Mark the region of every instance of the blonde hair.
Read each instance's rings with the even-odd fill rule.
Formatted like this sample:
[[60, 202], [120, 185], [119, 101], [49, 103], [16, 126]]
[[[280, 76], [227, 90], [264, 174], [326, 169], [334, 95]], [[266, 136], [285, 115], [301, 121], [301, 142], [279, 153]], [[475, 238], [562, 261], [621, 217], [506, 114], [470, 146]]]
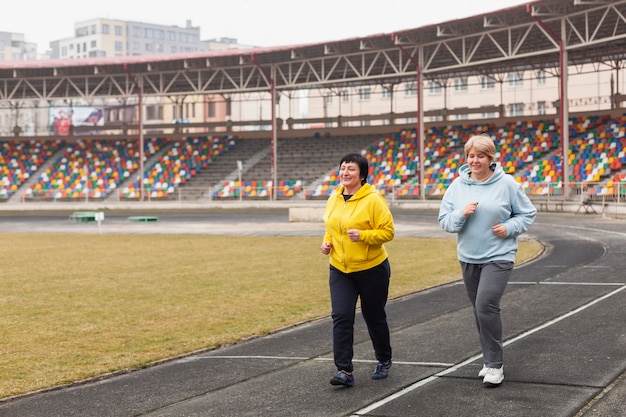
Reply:
[[485, 134], [481, 134], [479, 135], [475, 135], [470, 137], [466, 143], [464, 149], [466, 159], [469, 152], [472, 148], [476, 151], [484, 154], [488, 156], [491, 162], [493, 162], [495, 158], [495, 144], [492, 138]]

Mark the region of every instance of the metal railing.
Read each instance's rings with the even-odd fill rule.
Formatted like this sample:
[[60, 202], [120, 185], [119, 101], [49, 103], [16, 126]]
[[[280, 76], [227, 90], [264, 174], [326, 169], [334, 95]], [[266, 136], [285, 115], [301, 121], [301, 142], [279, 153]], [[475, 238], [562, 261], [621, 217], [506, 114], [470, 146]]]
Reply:
[[[37, 202], [122, 202], [145, 201], [151, 202], [168, 201], [186, 202], [203, 201], [272, 200], [272, 184], [268, 180], [263, 186], [252, 190], [246, 189], [246, 184], [235, 182], [226, 191], [223, 185], [205, 188], [185, 187], [176, 187], [170, 190], [146, 188], [142, 201], [138, 192], [128, 193], [118, 189], [108, 190], [99, 190], [95, 189], [69, 193], [52, 190], [41, 190], [17, 197], [0, 199], [0, 202], [18, 202], [22, 203]], [[557, 202], [568, 201], [574, 203], [587, 200], [608, 203], [623, 204], [626, 200], [626, 180], [615, 183], [595, 183], [589, 182], [571, 183], [566, 193], [560, 183], [537, 183], [524, 187], [525, 192], [533, 201]], [[420, 184], [410, 184], [411, 190], [407, 193], [407, 184], [375, 186], [390, 201], [420, 200], [419, 191]], [[327, 193], [320, 195], [310, 195], [303, 184], [296, 189], [281, 187], [277, 196], [277, 200], [322, 200], [328, 197], [334, 186], [328, 188]], [[441, 199], [447, 187], [440, 184], [426, 184], [425, 195], [427, 200], [436, 200]]]

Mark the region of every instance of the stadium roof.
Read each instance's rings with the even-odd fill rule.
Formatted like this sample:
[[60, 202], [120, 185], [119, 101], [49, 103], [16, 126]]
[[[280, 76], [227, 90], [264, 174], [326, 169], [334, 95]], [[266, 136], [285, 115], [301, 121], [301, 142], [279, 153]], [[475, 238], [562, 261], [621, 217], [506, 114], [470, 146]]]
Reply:
[[509, 72], [542, 70], [558, 74], [561, 48], [566, 52], [570, 66], [578, 67], [584, 64], [606, 65], [620, 67], [626, 55], [626, 0], [541, 0], [485, 14], [402, 31], [316, 44], [181, 54], [70, 60], [0, 62], [0, 100], [53, 100], [79, 98], [89, 101], [99, 98], [134, 96], [140, 85], [144, 96], [165, 96], [207, 94], [236, 94], [270, 90], [271, 83], [277, 92], [310, 88], [337, 89], [350, 85], [393, 84], [414, 80], [418, 67], [424, 80], [444, 82], [448, 79], [473, 75], [486, 75], [502, 81]]

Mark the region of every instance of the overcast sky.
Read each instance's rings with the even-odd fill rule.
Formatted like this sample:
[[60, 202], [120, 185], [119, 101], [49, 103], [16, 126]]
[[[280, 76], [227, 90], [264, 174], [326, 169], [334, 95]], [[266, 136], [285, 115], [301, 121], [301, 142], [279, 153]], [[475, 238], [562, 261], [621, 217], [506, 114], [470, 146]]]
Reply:
[[193, 25], [201, 27], [201, 40], [223, 37], [236, 38], [240, 44], [259, 46], [276, 46], [323, 42], [386, 33], [438, 23], [502, 9], [526, 3], [518, 0], [435, 0], [431, 1], [405, 0], [318, 0], [314, 1], [290, 0], [176, 0], [172, 1], [120, 0], [108, 0], [93, 2], [82, 0], [47, 1], [35, 0], [9, 0], [10, 4], [0, 16], [0, 31], [24, 33], [26, 41], [37, 43], [39, 53], [46, 51], [50, 41], [74, 36], [74, 22], [97, 18], [105, 18], [139, 21], [158, 24], [185, 26], [188, 19]]

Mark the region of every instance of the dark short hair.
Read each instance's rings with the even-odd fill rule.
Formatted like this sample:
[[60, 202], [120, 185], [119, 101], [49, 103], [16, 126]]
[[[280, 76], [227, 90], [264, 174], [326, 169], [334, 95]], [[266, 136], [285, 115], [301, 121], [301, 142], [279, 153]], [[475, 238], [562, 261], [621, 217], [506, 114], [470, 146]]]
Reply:
[[358, 153], [350, 153], [343, 156], [339, 164], [340, 168], [344, 162], [349, 162], [356, 163], [359, 167], [359, 173], [361, 180], [361, 184], [363, 185], [366, 183], [369, 171], [369, 164], [367, 159], [362, 155]]

